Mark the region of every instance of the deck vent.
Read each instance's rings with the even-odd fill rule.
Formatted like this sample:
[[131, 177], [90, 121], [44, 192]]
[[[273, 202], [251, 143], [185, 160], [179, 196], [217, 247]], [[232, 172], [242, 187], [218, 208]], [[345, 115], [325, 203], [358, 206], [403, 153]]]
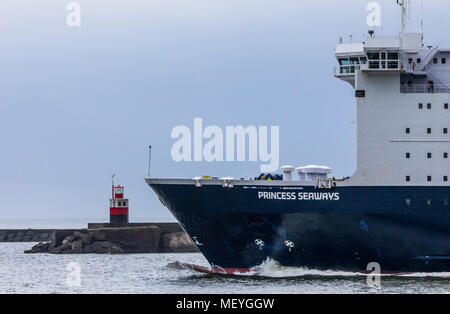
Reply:
[[292, 172], [295, 170], [293, 166], [286, 165], [281, 167], [281, 170], [283, 174], [283, 181], [292, 181]]
[[299, 174], [299, 179], [302, 181], [318, 181], [318, 179], [324, 180], [328, 179], [328, 174], [332, 173], [331, 172], [331, 168], [325, 166], [309, 165], [308, 166], [297, 168], [297, 170]]
[[295, 169], [297, 170], [296, 171], [298, 175], [298, 180], [301, 181], [306, 181], [306, 177], [304, 172], [303, 171], [304, 167], [299, 167]]

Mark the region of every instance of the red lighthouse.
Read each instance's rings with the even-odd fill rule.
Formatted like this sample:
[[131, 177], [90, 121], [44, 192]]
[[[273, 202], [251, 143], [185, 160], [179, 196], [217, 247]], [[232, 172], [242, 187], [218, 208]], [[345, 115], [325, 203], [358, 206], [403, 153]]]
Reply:
[[119, 185], [115, 187], [113, 181], [112, 190], [112, 199], [110, 199], [110, 224], [129, 224], [129, 213], [128, 204], [129, 200], [124, 198], [124, 187]]

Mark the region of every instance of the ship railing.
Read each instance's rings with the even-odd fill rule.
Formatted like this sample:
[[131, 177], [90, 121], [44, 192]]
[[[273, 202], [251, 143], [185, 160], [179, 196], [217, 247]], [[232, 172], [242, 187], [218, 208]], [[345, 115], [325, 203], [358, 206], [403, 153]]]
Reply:
[[450, 86], [442, 84], [402, 84], [400, 88], [401, 93], [450, 93]]
[[361, 65], [361, 70], [370, 71], [399, 71], [404, 70], [404, 61], [397, 59], [387, 59], [375, 60], [369, 59], [366, 64]]
[[319, 178], [316, 182], [316, 188], [323, 189], [331, 189], [335, 187], [337, 182], [334, 178], [330, 178], [324, 179]]

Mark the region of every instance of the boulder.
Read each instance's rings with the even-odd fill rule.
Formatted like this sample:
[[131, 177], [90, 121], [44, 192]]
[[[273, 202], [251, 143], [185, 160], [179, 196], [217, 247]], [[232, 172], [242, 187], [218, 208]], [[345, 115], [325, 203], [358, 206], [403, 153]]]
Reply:
[[125, 254], [125, 251], [123, 249], [116, 245], [113, 245], [110, 250], [109, 253], [112, 254]]
[[83, 249], [83, 252], [86, 254], [90, 254], [95, 253], [93, 246], [94, 245], [85, 245]]
[[164, 235], [162, 239], [163, 249], [167, 252], [188, 252], [197, 251], [198, 249], [196, 245], [186, 233], [182, 232], [175, 233], [168, 233]]
[[76, 241], [74, 241], [71, 246], [71, 253], [75, 254], [79, 254], [83, 253], [83, 242], [80, 240]]
[[60, 251], [64, 251], [70, 249], [72, 249], [72, 243], [67, 239], [65, 239], [59, 247], [57, 247]]
[[[57, 246], [61, 245], [63, 240], [67, 238], [68, 236], [72, 236], [74, 232], [75, 231], [67, 230], [59, 230], [54, 232], [54, 238], [56, 242]], [[50, 238], [50, 235], [49, 236]]]
[[88, 245], [92, 243], [94, 239], [94, 235], [91, 233], [84, 233], [82, 236], [81, 241], [82, 241], [84, 245]]
[[49, 251], [55, 249], [56, 247], [56, 242], [57, 241], [53, 240], [49, 242], [49, 247], [48, 249]]
[[83, 234], [81, 232], [77, 231], [75, 232], [74, 233], [72, 237], [72, 241], [76, 241], [82, 238], [83, 236]]
[[46, 242], [41, 242], [32, 247], [32, 249], [30, 250], [25, 251], [24, 253], [30, 254], [39, 253], [47, 253], [50, 245], [50, 243]]
[[60, 248], [58, 247], [56, 247], [52, 249], [49, 249], [48, 253], [53, 254], [60, 254], [62, 252]]

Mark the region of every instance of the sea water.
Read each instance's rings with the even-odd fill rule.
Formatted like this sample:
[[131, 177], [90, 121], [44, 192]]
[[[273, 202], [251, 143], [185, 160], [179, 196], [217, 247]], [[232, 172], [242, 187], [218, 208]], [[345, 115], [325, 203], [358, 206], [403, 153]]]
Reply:
[[0, 243], [0, 293], [164, 293], [179, 294], [188, 293], [200, 294], [219, 293], [241, 294], [304, 293], [419, 293], [450, 293], [450, 273], [391, 275], [381, 275], [381, 285], [378, 289], [367, 284], [367, 276], [359, 274], [331, 271], [319, 271], [300, 268], [283, 267], [272, 261], [265, 262], [259, 270], [249, 274], [229, 276], [201, 274], [181, 266], [184, 263], [209, 266], [201, 254], [147, 254], [125, 255], [70, 255], [26, 254], [22, 252], [32, 247], [35, 243]]

